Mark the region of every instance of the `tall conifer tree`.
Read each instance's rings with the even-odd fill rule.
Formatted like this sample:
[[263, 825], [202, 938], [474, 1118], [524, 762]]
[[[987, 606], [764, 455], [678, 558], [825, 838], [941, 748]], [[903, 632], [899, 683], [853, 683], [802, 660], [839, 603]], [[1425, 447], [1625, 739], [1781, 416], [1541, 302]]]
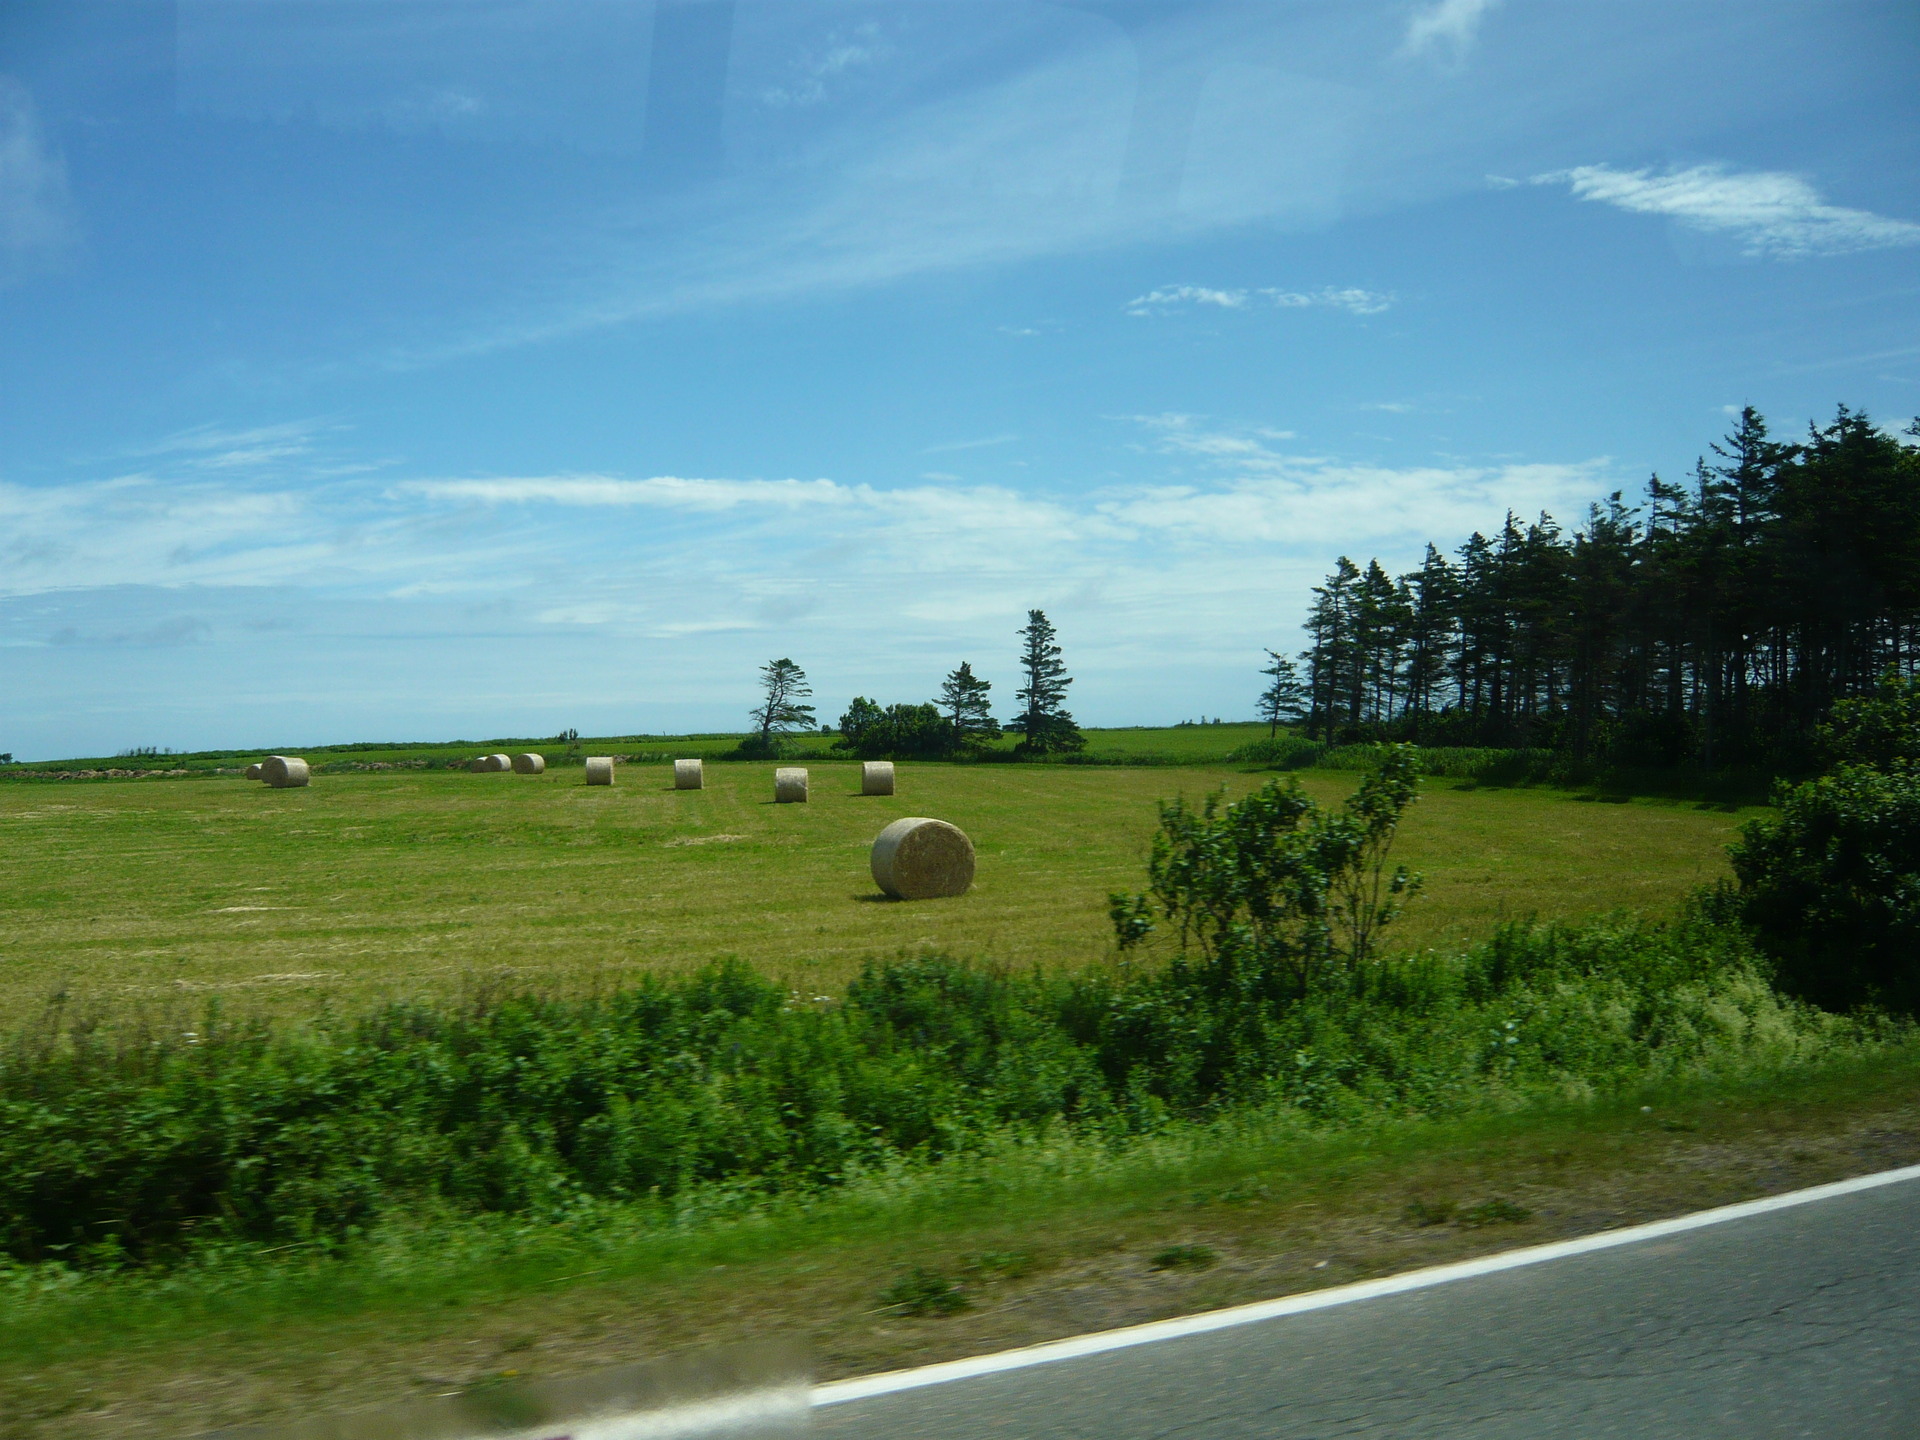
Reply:
[[1019, 662], [1027, 684], [1015, 693], [1022, 710], [1005, 728], [1023, 735], [1016, 751], [1033, 755], [1079, 750], [1086, 744], [1064, 704], [1067, 688], [1073, 683], [1066, 671], [1054, 628], [1040, 609], [1028, 611], [1028, 624], [1018, 632], [1023, 642]]

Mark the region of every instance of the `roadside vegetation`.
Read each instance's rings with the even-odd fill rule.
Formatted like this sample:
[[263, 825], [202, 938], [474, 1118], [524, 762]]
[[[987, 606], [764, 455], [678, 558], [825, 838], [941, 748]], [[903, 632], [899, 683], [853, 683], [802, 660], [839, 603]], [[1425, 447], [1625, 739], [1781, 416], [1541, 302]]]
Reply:
[[[836, 730], [818, 726], [805, 673], [790, 657], [768, 662], [751, 736], [711, 737], [707, 757], [818, 763], [821, 803], [773, 808], [763, 766], [728, 766], [692, 795], [632, 780], [696, 742], [630, 749], [624, 787], [590, 792], [565, 772], [591, 743], [564, 734], [552, 776], [353, 775], [354, 768], [434, 769], [454, 756], [320, 760], [336, 784], [284, 795], [200, 786], [15, 784], [0, 809], [21, 877], [8, 897], [16, 1020], [0, 1040], [0, 1337], [170, 1302], [211, 1316], [225, 1292], [352, 1311], [387, 1284], [460, 1294], [504, 1255], [607, 1261], [547, 1285], [754, 1249], [784, 1265], [850, 1231], [930, 1234], [993, 1199], [1070, 1225], [1068, 1180], [1112, 1200], [1209, 1169], [1232, 1195], [1275, 1202], [1279, 1165], [1504, 1124], [1534, 1139], [1667, 1106], [1686, 1113], [1861, 1080], [1860, 1095], [1920, 1095], [1920, 689], [1912, 670], [1915, 450], [1846, 411], [1800, 446], [1775, 445], [1751, 410], [1689, 489], [1654, 482], [1646, 521], [1614, 496], [1569, 540], [1544, 516], [1396, 581], [1345, 561], [1318, 594], [1303, 666], [1270, 650], [1261, 724], [1086, 734], [1064, 707], [1071, 680], [1045, 614], [1027, 613], [1017, 716], [1002, 728], [968, 663], [927, 703], [853, 702]], [[983, 838], [980, 888], [942, 906], [887, 906], [848, 891], [874, 831], [913, 810], [937, 811]], [[860, 1276], [862, 1317], [959, 1326], [979, 1296], [1062, 1262], [1030, 1248], [979, 1245]], [[1416, 1186], [1395, 1209], [1406, 1233], [1501, 1231], [1549, 1213], [1510, 1169], [1498, 1187]], [[274, 971], [258, 981], [368, 978], [277, 1006], [200, 976], [212, 935], [231, 957], [331, 954], [332, 971]], [[1135, 1270], [1204, 1287], [1245, 1241], [1162, 1226]], [[899, 798], [865, 804], [833, 763], [882, 756], [921, 760]], [[1803, 605], [1791, 576], [1815, 561], [1824, 589]], [[1597, 804], [1664, 787], [1690, 802]], [[122, 879], [112, 899], [74, 904], [105, 873]], [[1771, 779], [1769, 811], [1736, 808]], [[256, 919], [315, 909], [321, 923]]]

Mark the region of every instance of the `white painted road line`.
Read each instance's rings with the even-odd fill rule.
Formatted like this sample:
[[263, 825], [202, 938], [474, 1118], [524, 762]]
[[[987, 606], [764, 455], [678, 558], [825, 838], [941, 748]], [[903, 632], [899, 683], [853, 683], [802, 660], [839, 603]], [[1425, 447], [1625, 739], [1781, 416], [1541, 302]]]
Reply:
[[1177, 1318], [1084, 1335], [1009, 1351], [829, 1383], [813, 1388], [813, 1406], [828, 1406], [1023, 1369], [1247, 1325], [1611, 1249], [1918, 1179], [1919, 1164], [1635, 1226], [1409, 1272], [1399, 1275]]

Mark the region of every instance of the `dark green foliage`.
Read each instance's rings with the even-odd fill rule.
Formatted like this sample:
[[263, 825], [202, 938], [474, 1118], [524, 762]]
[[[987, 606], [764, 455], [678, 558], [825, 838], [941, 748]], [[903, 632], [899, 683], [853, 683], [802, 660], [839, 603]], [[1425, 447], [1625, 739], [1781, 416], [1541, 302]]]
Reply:
[[1417, 795], [1418, 762], [1411, 746], [1390, 746], [1339, 814], [1322, 811], [1291, 778], [1272, 781], [1256, 793], [1230, 805], [1216, 791], [1196, 811], [1181, 800], [1163, 805], [1148, 864], [1149, 892], [1133, 898], [1111, 896], [1111, 911], [1122, 948], [1137, 944], [1162, 920], [1175, 925], [1183, 958], [1190, 947], [1199, 954], [1205, 975], [1247, 996], [1298, 998], [1316, 991], [1335, 968], [1356, 973], [1372, 956], [1375, 942], [1421, 882], [1402, 868], [1388, 872], [1385, 864], [1401, 816]]
[[1670, 927], [1510, 928], [1464, 956], [1383, 960], [1328, 971], [1314, 994], [1254, 993], [1196, 961], [1158, 969], [1016, 974], [929, 957], [872, 964], [837, 1002], [803, 1001], [735, 963], [593, 1000], [509, 997], [462, 1009], [407, 1006], [302, 1027], [205, 1019], [193, 1035], [110, 1033], [53, 1016], [0, 1047], [0, 1255], [89, 1266], [165, 1261], [211, 1241], [324, 1248], [397, 1217], [503, 1212], [541, 1219], [608, 1202], [676, 1206], [717, 1190], [747, 1197], [813, 1191], [904, 1160], [939, 1160], [989, 1141], [1056, 1129], [1114, 1139], [1252, 1104], [1284, 1104], [1329, 1121], [1380, 1110], [1440, 1114], [1499, 1095], [1622, 1085], [1762, 1047], [1813, 1043], [1836, 1023], [1783, 1006], [1758, 977], [1742, 934], [1693, 915]]
[[1271, 664], [1260, 672], [1271, 681], [1257, 701], [1257, 714], [1270, 725], [1269, 741], [1276, 738], [1280, 724], [1297, 723], [1309, 713], [1308, 692], [1292, 660], [1268, 649]]
[[969, 1308], [969, 1301], [963, 1292], [946, 1277], [916, 1265], [888, 1286], [879, 1296], [881, 1307], [899, 1314], [918, 1316], [947, 1316]]
[[1888, 772], [1920, 765], [1920, 683], [1891, 671], [1883, 674], [1873, 695], [1837, 701], [1826, 723], [1816, 733], [1818, 752], [1828, 766], [1859, 765]]
[[1920, 449], [1845, 407], [1798, 445], [1776, 443], [1752, 408], [1682, 485], [1652, 477], [1640, 508], [1612, 493], [1569, 532], [1545, 514], [1530, 522], [1510, 513], [1496, 534], [1474, 534], [1449, 558], [1430, 545], [1421, 568], [1396, 578], [1342, 556], [1313, 597], [1306, 623], [1307, 734], [1333, 743], [1402, 738], [1424, 744], [1551, 749], [1583, 768], [1756, 768], [1804, 776], [1814, 730], [1835, 702], [1868, 695], [1888, 665], [1911, 674], [1920, 619]]
[[774, 753], [776, 736], [797, 729], [811, 729], [817, 723], [813, 707], [804, 703], [812, 693], [803, 669], [788, 657], [770, 661], [761, 668], [763, 691], [762, 703], [750, 711], [761, 750], [768, 754]]
[[1015, 752], [1023, 756], [1042, 756], [1082, 750], [1086, 742], [1065, 705], [1066, 691], [1073, 681], [1066, 671], [1055, 631], [1042, 610], [1029, 610], [1028, 624], [1018, 632], [1023, 642], [1020, 663], [1027, 684], [1015, 693], [1022, 710], [1005, 728], [1023, 736]]
[[1149, 1265], [1156, 1270], [1183, 1269], [1208, 1269], [1216, 1263], [1217, 1256], [1210, 1247], [1199, 1244], [1175, 1244], [1157, 1252], [1150, 1258]]
[[963, 662], [945, 677], [937, 703], [944, 707], [952, 732], [954, 748], [961, 753], [978, 753], [984, 751], [1000, 735], [1000, 726], [992, 715], [988, 696], [992, 684], [975, 675], [969, 662]]
[[1287, 770], [1308, 768], [1322, 763], [1330, 748], [1326, 743], [1290, 735], [1252, 741], [1236, 748], [1225, 757], [1229, 763], [1248, 764]]
[[839, 723], [841, 738], [834, 747], [863, 759], [887, 759], [906, 760], [943, 758], [955, 752], [956, 738], [951, 722], [932, 704], [896, 704], [883, 709], [866, 697], [856, 697]]
[[1778, 815], [1747, 823], [1730, 851], [1738, 887], [1734, 900], [1741, 916], [1776, 963], [1777, 980], [1785, 990], [1836, 1011], [1868, 1003], [1906, 1014], [1920, 1014], [1920, 770], [1903, 765], [1888, 773], [1848, 764], [1833, 774], [1777, 793]]

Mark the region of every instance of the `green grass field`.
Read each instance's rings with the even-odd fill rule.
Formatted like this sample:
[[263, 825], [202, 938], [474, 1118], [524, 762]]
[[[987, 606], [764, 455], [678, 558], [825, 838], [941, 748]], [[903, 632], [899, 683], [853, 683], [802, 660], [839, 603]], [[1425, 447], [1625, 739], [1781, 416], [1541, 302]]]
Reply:
[[[116, 1008], [219, 998], [228, 1009], [301, 1008], [318, 1000], [454, 993], [479, 984], [575, 989], [613, 985], [644, 970], [688, 968], [721, 955], [740, 955], [803, 990], [837, 986], [867, 957], [930, 949], [1015, 963], [1079, 964], [1111, 956], [1107, 892], [1139, 888], [1157, 800], [1223, 786], [1238, 795], [1269, 777], [1221, 765], [1103, 767], [903, 765], [896, 798], [860, 798], [856, 766], [812, 759], [812, 802], [773, 806], [769, 764], [710, 765], [705, 792], [673, 792], [667, 766], [624, 765], [613, 789], [588, 789], [577, 766], [533, 778], [433, 770], [321, 775], [308, 790], [275, 791], [232, 778], [0, 784], [0, 836], [9, 876], [0, 900], [0, 999], [21, 1015], [55, 993]], [[1575, 917], [1611, 910], [1659, 911], [1724, 870], [1723, 848], [1741, 814], [1678, 803], [1599, 804], [1547, 789], [1473, 789], [1431, 780], [1405, 828], [1397, 856], [1429, 877], [1395, 939], [1400, 947], [1451, 946], [1510, 916]], [[948, 818], [972, 834], [981, 857], [975, 891], [956, 901], [885, 903], [866, 872], [869, 842], [888, 820], [916, 813]], [[1215, 726], [1101, 734], [1097, 748], [1219, 755], [1258, 727]], [[1319, 800], [1338, 801], [1358, 775], [1306, 772], [1301, 780]]]

